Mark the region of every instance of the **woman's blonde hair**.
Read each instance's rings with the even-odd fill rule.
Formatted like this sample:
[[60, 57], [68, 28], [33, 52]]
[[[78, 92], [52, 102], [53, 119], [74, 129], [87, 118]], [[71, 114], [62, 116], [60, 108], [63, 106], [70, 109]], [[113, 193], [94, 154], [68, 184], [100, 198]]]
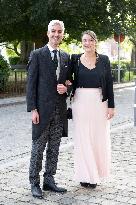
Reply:
[[93, 31], [89, 30], [87, 30], [83, 32], [82, 31], [81, 38], [86, 34], [90, 35], [97, 43], [98, 40], [96, 35]]

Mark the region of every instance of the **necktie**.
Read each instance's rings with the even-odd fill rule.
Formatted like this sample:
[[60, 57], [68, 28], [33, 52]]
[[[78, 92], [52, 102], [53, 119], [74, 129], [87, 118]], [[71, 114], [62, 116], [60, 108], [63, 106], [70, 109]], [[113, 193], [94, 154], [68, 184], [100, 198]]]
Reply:
[[51, 51], [55, 54], [54, 55], [53, 61], [56, 69], [57, 69], [58, 65], [57, 52], [57, 50], [56, 50]]

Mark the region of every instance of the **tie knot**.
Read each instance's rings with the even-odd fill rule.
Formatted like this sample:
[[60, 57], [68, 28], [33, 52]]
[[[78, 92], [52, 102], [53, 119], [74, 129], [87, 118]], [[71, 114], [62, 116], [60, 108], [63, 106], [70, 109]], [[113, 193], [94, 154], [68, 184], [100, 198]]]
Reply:
[[57, 54], [57, 50], [56, 49], [52, 51], [54, 54]]

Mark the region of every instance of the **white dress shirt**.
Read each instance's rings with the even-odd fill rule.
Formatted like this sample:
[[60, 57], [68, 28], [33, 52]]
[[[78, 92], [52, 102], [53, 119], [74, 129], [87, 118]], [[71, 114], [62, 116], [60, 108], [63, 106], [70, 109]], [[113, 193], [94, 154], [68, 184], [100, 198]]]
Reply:
[[[58, 81], [60, 70], [60, 61], [59, 50], [57, 47], [56, 51], [57, 49], [57, 56], [58, 62], [58, 66], [56, 70], [56, 74], [57, 78]], [[52, 60], [54, 59], [54, 55], [53, 50], [56, 50], [54, 49], [48, 44], [47, 45], [50, 51]]]

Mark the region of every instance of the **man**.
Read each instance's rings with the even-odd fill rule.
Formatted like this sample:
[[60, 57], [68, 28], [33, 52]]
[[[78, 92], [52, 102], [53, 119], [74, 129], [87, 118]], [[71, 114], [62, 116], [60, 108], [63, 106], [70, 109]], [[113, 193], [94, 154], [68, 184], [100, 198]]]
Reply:
[[62, 21], [54, 20], [49, 23], [47, 35], [49, 39], [48, 44], [41, 48], [34, 51], [31, 58], [29, 65], [28, 72], [27, 95], [27, 111], [32, 113], [32, 147], [30, 165], [29, 174], [29, 178], [31, 186], [31, 191], [33, 196], [41, 199], [43, 195], [40, 186], [40, 180], [39, 173], [42, 168], [43, 153], [47, 143], [46, 156], [45, 171], [43, 177], [43, 191], [50, 190], [56, 192], [66, 192], [67, 190], [56, 185], [53, 175], [56, 173], [59, 150], [60, 143], [61, 137], [67, 135], [67, 121], [66, 112], [67, 108], [66, 104], [67, 88], [65, 84], [67, 77], [68, 68], [69, 60], [69, 55], [59, 49], [59, 45], [63, 38], [64, 34], [64, 25]]

